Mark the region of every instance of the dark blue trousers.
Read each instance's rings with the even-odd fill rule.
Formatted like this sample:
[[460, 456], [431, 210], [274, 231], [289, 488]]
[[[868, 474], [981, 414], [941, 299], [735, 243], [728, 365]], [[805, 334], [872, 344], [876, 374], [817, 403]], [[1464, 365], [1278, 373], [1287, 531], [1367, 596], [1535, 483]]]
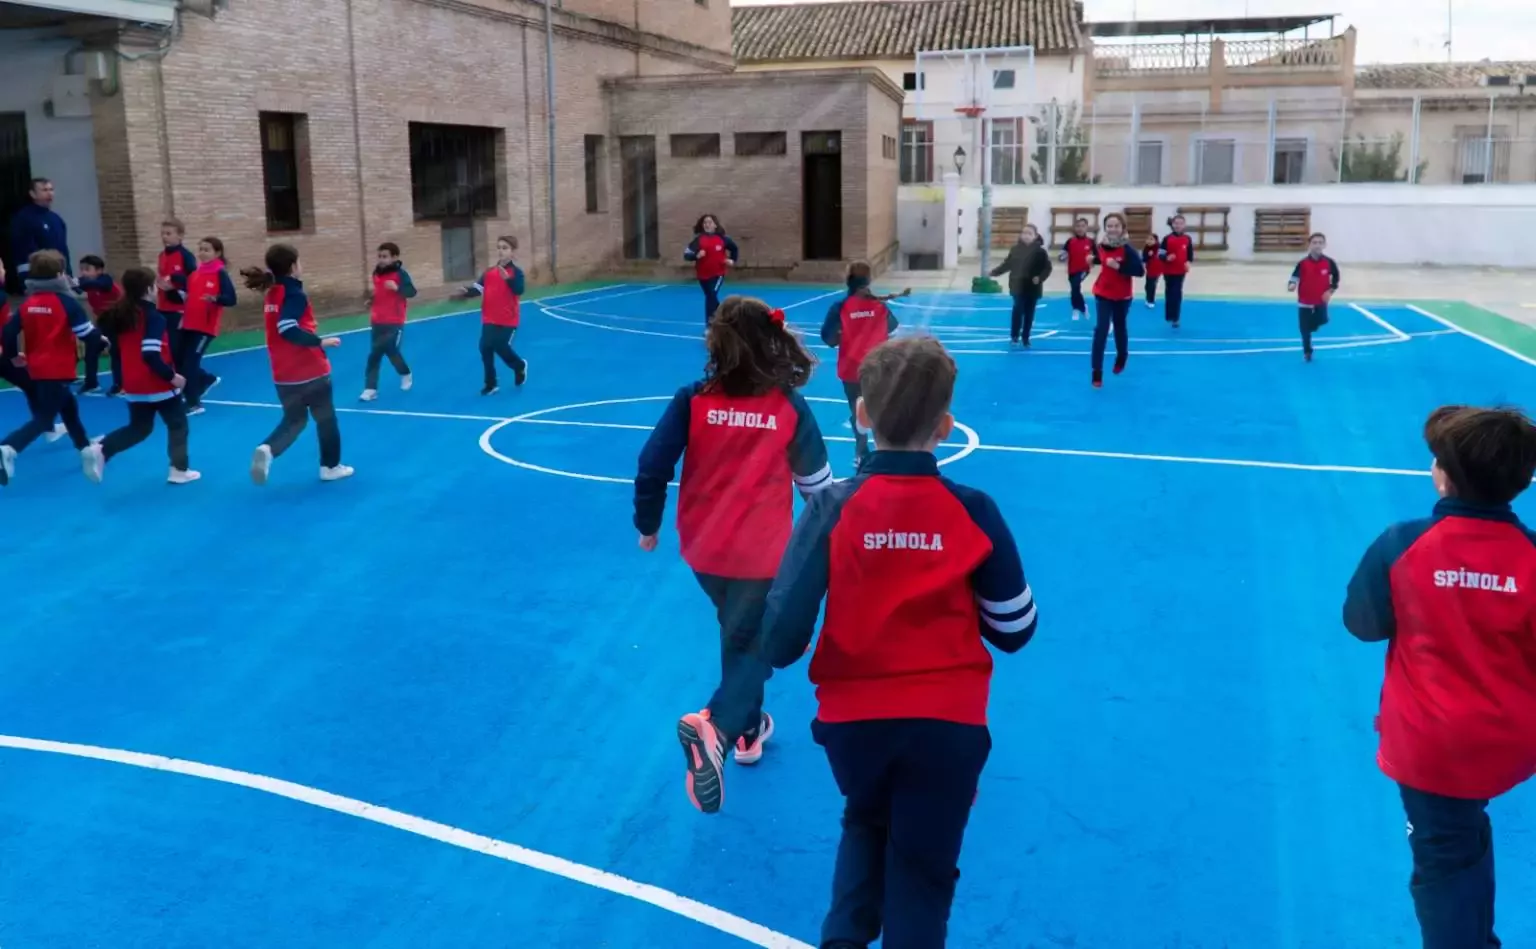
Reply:
[[1170, 323], [1180, 323], [1185, 274], [1165, 274], [1163, 278], [1165, 287], [1165, 320]]
[[1094, 372], [1101, 372], [1108, 337], [1112, 327], [1116, 346], [1117, 364], [1122, 365], [1128, 358], [1128, 332], [1127, 321], [1131, 300], [1111, 300], [1095, 296], [1096, 320], [1092, 345], [1091, 365]]
[[121, 386], [121, 358], [114, 340], [102, 333], [100, 338], [85, 344], [84, 359], [84, 385], [89, 388], [99, 385], [99, 363], [102, 352], [110, 343], [109, 362], [114, 387]]
[[1082, 290], [1082, 286], [1089, 272], [1086, 271], [1069, 275], [1070, 297], [1072, 311], [1086, 314], [1087, 306]]
[[20, 391], [26, 400], [29, 411], [34, 414], [37, 412], [36, 395], [36, 389], [27, 370], [14, 364], [9, 356], [0, 354], [0, 379], [9, 384]]
[[32, 414], [28, 421], [4, 438], [0, 443], [11, 447], [18, 452], [24, 451], [35, 439], [53, 430], [54, 418], [61, 418], [75, 447], [82, 451], [91, 444], [80, 417], [77, 402], [71, 386], [73, 381], [31, 380], [35, 395], [28, 401]]
[[1495, 879], [1491, 824], [1486, 812], [1488, 801], [1450, 798], [1399, 785], [1408, 823], [1414, 870], [1409, 884], [1425, 949], [1499, 949], [1501, 942], [1494, 933]]
[[812, 735], [825, 749], [836, 782], [845, 799], [843, 831], [836, 856], [831, 906], [823, 925], [821, 949], [864, 949], [883, 933], [883, 949], [943, 949], [959, 872], [958, 857], [981, 773], [992, 747], [988, 728], [927, 719], [899, 719], [832, 724], [814, 720]]
[[706, 326], [711, 322], [720, 304], [720, 292], [723, 287], [724, 277], [723, 276], [698, 281], [704, 294], [705, 304]]
[[756, 732], [761, 721], [765, 676], [759, 653], [759, 640], [769, 591], [772, 585], [772, 579], [743, 579], [696, 573], [697, 580], [716, 608], [721, 640], [721, 684], [708, 706], [717, 725], [732, 739], [749, 732]]

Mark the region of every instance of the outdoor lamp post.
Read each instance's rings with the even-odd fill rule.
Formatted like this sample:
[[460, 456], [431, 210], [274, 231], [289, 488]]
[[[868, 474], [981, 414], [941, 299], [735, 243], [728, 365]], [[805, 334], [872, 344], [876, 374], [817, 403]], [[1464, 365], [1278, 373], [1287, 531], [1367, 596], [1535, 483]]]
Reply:
[[963, 147], [957, 147], [953, 156], [953, 161], [957, 174], [963, 174], [963, 170], [967, 156]]

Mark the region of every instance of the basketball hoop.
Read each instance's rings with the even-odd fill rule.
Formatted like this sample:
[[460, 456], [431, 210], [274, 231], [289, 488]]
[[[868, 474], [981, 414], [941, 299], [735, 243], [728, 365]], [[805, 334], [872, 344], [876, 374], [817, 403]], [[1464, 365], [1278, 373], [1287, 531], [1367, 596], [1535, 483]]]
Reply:
[[985, 107], [977, 104], [968, 105], [956, 107], [954, 111], [969, 119], [975, 119], [981, 116], [985, 111]]

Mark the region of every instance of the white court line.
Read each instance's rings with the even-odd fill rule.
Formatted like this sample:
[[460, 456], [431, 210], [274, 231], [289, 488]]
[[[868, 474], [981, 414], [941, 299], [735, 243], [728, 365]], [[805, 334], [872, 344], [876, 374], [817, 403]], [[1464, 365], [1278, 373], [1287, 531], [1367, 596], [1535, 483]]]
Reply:
[[292, 782], [243, 771], [163, 756], [89, 745], [5, 735], [0, 735], [0, 747], [89, 759], [203, 779], [273, 795], [367, 821], [539, 871], [645, 903], [765, 949], [814, 949], [810, 945], [742, 918], [659, 887], [466, 830]]
[[1405, 341], [1411, 339], [1409, 335], [1400, 329], [1371, 311], [1357, 303], [1350, 303], [1349, 306], [1369, 319], [1383, 327], [1400, 340]]
[[[606, 483], [632, 484], [634, 479], [576, 473], [537, 465], [505, 456], [490, 445], [491, 438], [502, 429], [512, 424], [525, 424], [650, 432], [654, 425], [542, 418], [546, 414], [592, 407], [671, 400], [672, 396], [651, 396], [597, 401], [550, 407], [511, 417], [468, 415], [376, 409], [338, 408], [337, 412], [439, 420], [475, 421], [496, 423], [480, 435], [479, 444], [484, 453], [513, 466], [548, 474]], [[940, 464], [947, 465], [978, 451], [1236, 467], [1282, 470], [1403, 476], [1426, 476], [1429, 470], [1400, 469], [1366, 466], [1299, 463], [1259, 460], [1005, 445], [982, 443], [974, 429], [957, 422], [956, 426], [967, 439], [963, 445], [946, 444], [940, 447], [960, 448], [958, 452], [941, 460]], [[205, 400], [205, 404], [280, 410], [282, 406], [277, 403]], [[806, 397], [807, 401], [846, 405], [844, 400], [822, 397]], [[852, 436], [824, 436], [825, 442], [854, 443]]]
[[[609, 290], [631, 286], [627, 284], [614, 284], [526, 301], [530, 304], [537, 304], [549, 300], [600, 293]], [[478, 308], [470, 308], [410, 319], [404, 325], [408, 328], [415, 325], [452, 317], [470, 315], [480, 312]], [[203, 359], [267, 350], [265, 343], [252, 346], [238, 347], [205, 354]], [[351, 335], [371, 331], [371, 324], [356, 328], [332, 332], [321, 332], [319, 336], [326, 337]], [[0, 389], [0, 393], [19, 391], [12, 387]], [[111, 377], [110, 370], [99, 373], [103, 377]], [[658, 287], [647, 287], [647, 291]], [[621, 296], [626, 294], [616, 294], [613, 296]], [[323, 323], [319, 326], [323, 331]]]
[[1536, 366], [1536, 360], [1530, 357], [1448, 320], [1416, 305], [1408, 304], [1407, 309], [1429, 318], [1447, 327], [1456, 332], [1478, 341], [1529, 365]]

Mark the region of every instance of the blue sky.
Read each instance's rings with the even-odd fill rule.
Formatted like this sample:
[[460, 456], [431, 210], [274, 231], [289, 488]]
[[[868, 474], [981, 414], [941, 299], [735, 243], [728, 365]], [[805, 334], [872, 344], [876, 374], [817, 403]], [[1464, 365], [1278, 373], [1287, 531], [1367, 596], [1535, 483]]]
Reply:
[[[1536, 4], [1525, 0], [1394, 0], [1318, 0], [1311, 2], [1264, 0], [1084, 0], [1090, 20], [1130, 19], [1133, 15], [1146, 19], [1169, 19], [1208, 16], [1276, 15], [1302, 13], [1340, 13], [1340, 28], [1355, 24], [1360, 35], [1358, 62], [1446, 61], [1447, 6], [1453, 7], [1454, 51], [1456, 60], [1536, 60]], [[738, 6], [766, 0], [732, 0]]]

